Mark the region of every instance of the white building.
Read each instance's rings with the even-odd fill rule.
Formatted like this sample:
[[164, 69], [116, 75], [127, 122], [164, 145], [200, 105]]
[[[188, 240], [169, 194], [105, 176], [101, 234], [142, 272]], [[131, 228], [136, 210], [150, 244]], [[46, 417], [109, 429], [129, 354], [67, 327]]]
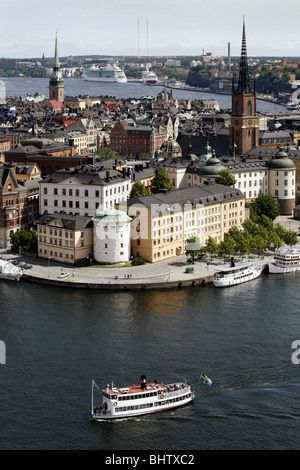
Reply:
[[93, 233], [93, 253], [94, 259], [100, 263], [109, 264], [119, 263], [129, 261], [131, 252], [130, 227], [131, 217], [128, 216], [126, 212], [114, 209], [103, 210], [98, 211], [93, 219], [94, 224]]
[[56, 172], [48, 176], [40, 182], [40, 214], [48, 213], [53, 214], [62, 212], [69, 214], [94, 217], [98, 209], [103, 210], [112, 208], [129, 198], [130, 190], [130, 180], [125, 171], [121, 172], [116, 170], [104, 170], [102, 166], [98, 165], [88, 165], [81, 167], [62, 170]]

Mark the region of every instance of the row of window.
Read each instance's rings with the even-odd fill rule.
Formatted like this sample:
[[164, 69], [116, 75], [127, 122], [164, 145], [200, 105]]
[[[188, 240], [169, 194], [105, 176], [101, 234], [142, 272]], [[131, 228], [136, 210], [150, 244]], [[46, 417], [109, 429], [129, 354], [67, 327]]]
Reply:
[[190, 393], [184, 396], [177, 397], [163, 401], [159, 402], [145, 404], [135, 405], [120, 407], [119, 406], [115, 408], [115, 412], [120, 412], [136, 410], [148, 408], [152, 408], [154, 406], [159, 406], [163, 405], [172, 404], [186, 399], [190, 397], [191, 395]]

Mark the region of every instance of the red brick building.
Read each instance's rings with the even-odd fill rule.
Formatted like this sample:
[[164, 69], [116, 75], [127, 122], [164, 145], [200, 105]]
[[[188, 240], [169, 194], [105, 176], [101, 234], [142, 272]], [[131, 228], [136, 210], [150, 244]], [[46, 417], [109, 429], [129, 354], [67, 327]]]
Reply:
[[130, 124], [125, 121], [118, 120], [116, 123], [111, 132], [110, 139], [110, 147], [121, 156], [139, 159], [149, 159], [153, 158], [155, 153], [168, 138], [167, 129], [162, 126], [142, 125]]
[[68, 144], [41, 138], [35, 138], [22, 141], [20, 146], [4, 152], [5, 162], [36, 163], [41, 170], [43, 176], [48, 175], [60, 169], [76, 166], [88, 163], [90, 162], [89, 157], [84, 157], [80, 156], [76, 153], [77, 149], [72, 143]]
[[28, 211], [26, 206], [28, 197], [28, 190], [24, 187], [18, 184], [15, 175], [14, 169], [5, 164], [0, 167], [0, 243], [1, 247], [5, 247], [9, 245], [10, 235], [18, 230], [24, 229], [28, 229]]

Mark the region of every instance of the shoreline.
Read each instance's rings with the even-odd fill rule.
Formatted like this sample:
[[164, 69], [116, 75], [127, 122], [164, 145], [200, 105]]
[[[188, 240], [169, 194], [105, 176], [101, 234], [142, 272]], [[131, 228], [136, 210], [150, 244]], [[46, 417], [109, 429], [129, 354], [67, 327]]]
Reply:
[[[229, 262], [220, 261], [218, 258], [197, 260], [193, 264], [186, 261], [186, 255], [182, 255], [177, 258], [160, 262], [155, 265], [147, 264], [142, 266], [128, 267], [118, 267], [102, 268], [90, 267], [78, 268], [55, 263], [44, 260], [30, 258], [26, 256], [10, 254], [6, 256], [8, 260], [11, 259], [19, 259], [33, 265], [32, 269], [23, 270], [23, 275], [19, 281], [57, 287], [85, 289], [86, 290], [119, 291], [133, 291], [177, 289], [189, 287], [201, 288], [213, 286], [213, 277], [217, 270]], [[263, 257], [253, 256], [247, 257], [258, 262], [262, 267], [262, 273], [267, 272], [267, 264], [273, 261], [273, 253], [267, 253]], [[61, 272], [69, 272], [68, 277], [61, 279], [57, 278]], [[194, 272], [190, 273], [186, 272], [186, 268], [190, 268], [194, 268]]]

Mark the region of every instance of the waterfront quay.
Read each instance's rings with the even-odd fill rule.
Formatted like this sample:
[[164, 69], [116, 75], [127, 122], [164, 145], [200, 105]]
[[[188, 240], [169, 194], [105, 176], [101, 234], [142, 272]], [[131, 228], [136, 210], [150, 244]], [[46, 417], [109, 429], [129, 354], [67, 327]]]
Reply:
[[[14, 254], [2, 249], [0, 254], [9, 260], [24, 261], [32, 265], [31, 269], [24, 269], [21, 281], [45, 284], [50, 286], [89, 289], [110, 290], [134, 290], [157, 289], [167, 289], [189, 287], [204, 287], [212, 284], [214, 274], [222, 267], [230, 262], [230, 257], [224, 260], [216, 256], [207, 254], [202, 258], [191, 263], [185, 254], [169, 259], [155, 263], [149, 263], [139, 266], [109, 265], [111, 266], [93, 265], [86, 267], [78, 267], [55, 262], [51, 257], [47, 260]], [[284, 228], [295, 231], [300, 236], [300, 221], [295, 219], [291, 216], [278, 216], [273, 223], [280, 223]], [[256, 261], [262, 268], [262, 272], [267, 272], [267, 264], [274, 261], [274, 251], [268, 251], [260, 256], [252, 254], [247, 257]], [[69, 273], [66, 278], [58, 278], [62, 273]], [[300, 250], [300, 240], [296, 246]], [[243, 258], [239, 256], [236, 260]]]
[[[148, 263], [141, 266], [122, 267], [114, 266], [106, 266], [74, 267], [56, 263], [50, 259], [48, 261], [26, 257], [19, 255], [8, 254], [6, 259], [15, 259], [32, 264], [32, 269], [25, 270], [20, 282], [32, 282], [51, 286], [88, 289], [111, 290], [126, 290], [165, 289], [192, 287], [203, 287], [212, 285], [213, 277], [220, 267], [229, 262], [229, 258], [224, 261], [217, 257], [208, 255], [200, 260], [196, 260], [192, 263], [187, 261], [186, 255], [181, 255], [171, 259], [152, 264]], [[254, 255], [248, 258], [255, 259], [264, 269], [267, 264], [273, 260], [273, 253], [269, 252], [260, 257]], [[62, 272], [70, 274], [64, 278], [58, 277]], [[192, 272], [186, 272], [191, 269], [192, 267]]]

